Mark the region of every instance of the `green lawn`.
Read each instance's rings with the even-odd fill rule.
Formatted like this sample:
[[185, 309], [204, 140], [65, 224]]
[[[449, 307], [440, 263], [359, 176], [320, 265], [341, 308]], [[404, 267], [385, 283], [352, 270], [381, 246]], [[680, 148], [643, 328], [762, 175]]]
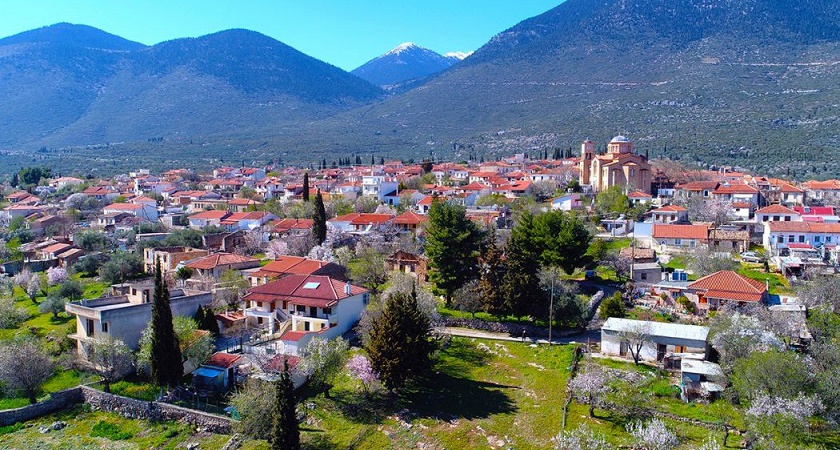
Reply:
[[[88, 374], [75, 370], [69, 370], [59, 369], [55, 374], [44, 383], [41, 387], [38, 398], [41, 400], [47, 397], [51, 393], [77, 386], [82, 383], [94, 380], [95, 378]], [[11, 409], [29, 405], [29, 400], [24, 396], [7, 396], [4, 394], [0, 399], [0, 410]]]
[[738, 269], [738, 273], [744, 276], [758, 281], [764, 283], [769, 282], [770, 292], [772, 294], [787, 294], [793, 292], [785, 277], [778, 273], [774, 272], [768, 273], [764, 271], [763, 265], [757, 264], [742, 263], [741, 267]]
[[[12, 426], [0, 431], [0, 448], [25, 450], [34, 448], [43, 449], [166, 449], [185, 448], [188, 443], [197, 443], [201, 449], [220, 449], [230, 440], [229, 436], [196, 431], [191, 425], [172, 422], [154, 423], [144, 421], [127, 419], [115, 414], [100, 412], [93, 412], [81, 405], [71, 410], [42, 418], [28, 423], [23, 427]], [[39, 427], [48, 426], [58, 420], [67, 422], [67, 427], [44, 434], [39, 432]]]

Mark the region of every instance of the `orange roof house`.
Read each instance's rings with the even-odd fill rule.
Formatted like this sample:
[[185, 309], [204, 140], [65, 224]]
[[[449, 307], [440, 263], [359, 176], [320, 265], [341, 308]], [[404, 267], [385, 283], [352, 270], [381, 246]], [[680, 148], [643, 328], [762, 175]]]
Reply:
[[766, 284], [749, 278], [732, 271], [719, 271], [704, 277], [688, 285], [689, 290], [697, 295], [699, 306], [706, 309], [715, 309], [727, 302], [735, 302], [740, 304], [766, 301], [768, 297], [768, 292]]

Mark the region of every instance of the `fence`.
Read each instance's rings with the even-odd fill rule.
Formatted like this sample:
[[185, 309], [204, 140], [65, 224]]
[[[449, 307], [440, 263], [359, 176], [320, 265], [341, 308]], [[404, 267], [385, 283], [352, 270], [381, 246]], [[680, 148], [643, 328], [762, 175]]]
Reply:
[[86, 403], [99, 410], [119, 414], [128, 418], [155, 421], [178, 421], [188, 423], [214, 433], [230, 434], [232, 421], [230, 418], [156, 401], [152, 402], [140, 400], [103, 392], [87, 386], [79, 386], [51, 394], [49, 399], [35, 404], [10, 410], [0, 411], [0, 426], [6, 426], [19, 422], [24, 422], [60, 411], [81, 403]]

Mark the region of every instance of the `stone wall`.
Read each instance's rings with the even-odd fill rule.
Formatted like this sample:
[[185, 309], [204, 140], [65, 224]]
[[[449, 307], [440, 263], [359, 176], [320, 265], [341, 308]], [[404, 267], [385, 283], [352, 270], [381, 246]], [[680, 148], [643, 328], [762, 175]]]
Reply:
[[83, 401], [81, 387], [77, 387], [57, 392], [51, 394], [49, 399], [30, 405], [14, 409], [0, 411], [0, 426], [7, 426], [19, 422], [23, 422], [47, 415], [70, 407]]
[[95, 409], [116, 413], [128, 418], [156, 421], [176, 421], [188, 423], [214, 433], [229, 434], [231, 427], [231, 419], [215, 415], [160, 402], [150, 402], [107, 393], [91, 388], [82, 386], [81, 389], [83, 401], [89, 404]]

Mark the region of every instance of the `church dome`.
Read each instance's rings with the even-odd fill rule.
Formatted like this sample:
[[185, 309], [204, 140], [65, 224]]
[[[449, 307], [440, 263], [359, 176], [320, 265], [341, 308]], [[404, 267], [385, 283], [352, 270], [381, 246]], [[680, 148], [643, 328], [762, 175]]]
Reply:
[[629, 139], [627, 137], [620, 135], [615, 137], [609, 142], [612, 143], [628, 143], [629, 141]]

